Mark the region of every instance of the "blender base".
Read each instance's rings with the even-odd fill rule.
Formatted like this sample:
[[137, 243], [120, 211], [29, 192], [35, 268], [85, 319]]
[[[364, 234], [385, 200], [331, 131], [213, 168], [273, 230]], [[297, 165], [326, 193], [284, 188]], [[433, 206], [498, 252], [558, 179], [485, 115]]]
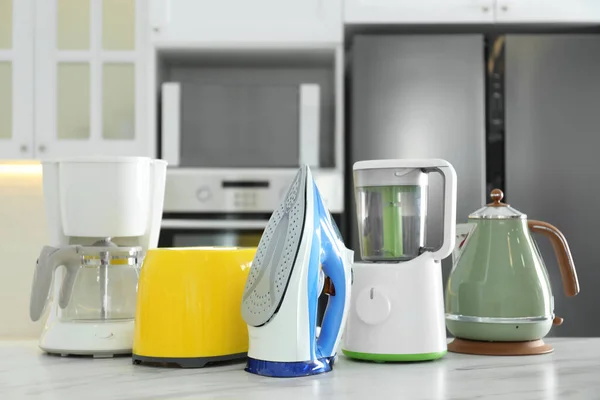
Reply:
[[476, 355], [503, 356], [512, 356], [535, 355], [545, 354], [553, 352], [553, 347], [545, 342], [541, 339], [529, 341], [515, 342], [493, 342], [479, 341], [456, 338], [448, 345], [448, 351], [458, 353]]
[[399, 263], [367, 262], [354, 262], [353, 267], [353, 283], [352, 292], [342, 347], [342, 351], [347, 358], [379, 362], [402, 362], [434, 360], [443, 357], [447, 350], [447, 345], [444, 309], [441, 265], [432, 258], [431, 253], [427, 252], [412, 260]]
[[347, 357], [359, 360], [377, 362], [375, 363], [394, 362], [410, 362], [433, 361], [442, 358], [446, 353], [446, 351], [435, 352], [431, 353], [405, 354], [388, 354], [366, 353], [356, 352], [342, 349], [343, 354]]
[[129, 355], [132, 351], [134, 321], [130, 320], [114, 322], [60, 322], [55, 320], [52, 324], [46, 326], [40, 338], [39, 347], [46, 353], [64, 356], [90, 356], [96, 358], [104, 358], [119, 355]]

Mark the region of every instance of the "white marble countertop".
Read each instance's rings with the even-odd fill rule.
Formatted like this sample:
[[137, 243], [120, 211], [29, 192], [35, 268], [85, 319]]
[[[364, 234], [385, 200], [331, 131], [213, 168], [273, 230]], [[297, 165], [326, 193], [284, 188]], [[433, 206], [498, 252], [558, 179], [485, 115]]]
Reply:
[[479, 399], [584, 399], [600, 399], [600, 338], [582, 338], [578, 339], [548, 339], [555, 347], [555, 351], [549, 355], [514, 357], [491, 357], [462, 355], [450, 353], [442, 359], [433, 362], [398, 364], [379, 364], [351, 361], [341, 355], [332, 372], [310, 377], [288, 379], [259, 377], [244, 371], [245, 362], [201, 369], [168, 369], [132, 365], [130, 357], [108, 359], [66, 358], [45, 355], [39, 350], [35, 341], [0, 341], [0, 399], [147, 399], [267, 399], [271, 398], [296, 399], [312, 397], [325, 397], [329, 399], [452, 399], [456, 400]]

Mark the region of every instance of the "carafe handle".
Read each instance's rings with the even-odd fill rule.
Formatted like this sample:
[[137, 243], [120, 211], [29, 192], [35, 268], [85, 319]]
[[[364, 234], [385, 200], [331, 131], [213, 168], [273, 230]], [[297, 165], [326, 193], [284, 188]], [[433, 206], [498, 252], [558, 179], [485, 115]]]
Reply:
[[45, 310], [49, 296], [55, 270], [63, 264], [67, 270], [61, 289], [60, 299], [59, 303], [62, 308], [66, 307], [72, 291], [72, 286], [79, 267], [79, 258], [77, 254], [77, 246], [70, 246], [59, 248], [48, 246], [44, 246], [37, 261], [33, 279], [30, 303], [30, 317], [32, 321], [37, 321], [41, 317]]
[[444, 179], [443, 233], [443, 242], [440, 248], [433, 253], [433, 258], [437, 260], [441, 260], [452, 254], [455, 247], [456, 235], [456, 215], [457, 193], [457, 178], [455, 170], [451, 164], [445, 161], [443, 162], [447, 165], [438, 167], [438, 168]]
[[548, 237], [553, 247], [558, 263], [563, 283], [564, 292], [568, 296], [576, 296], [579, 292], [579, 284], [572, 256], [567, 242], [565, 237], [557, 228], [550, 224], [545, 222], [534, 220], [528, 220], [529, 231], [542, 234]]

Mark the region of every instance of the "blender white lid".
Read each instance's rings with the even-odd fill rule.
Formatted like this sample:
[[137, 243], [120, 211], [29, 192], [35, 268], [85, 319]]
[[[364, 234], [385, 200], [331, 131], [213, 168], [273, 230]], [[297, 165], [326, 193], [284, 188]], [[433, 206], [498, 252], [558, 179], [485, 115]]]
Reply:
[[381, 160], [371, 160], [361, 161], [354, 163], [353, 168], [354, 171], [367, 169], [390, 168], [427, 168], [446, 167], [450, 166], [448, 161], [440, 159], [383, 159]]

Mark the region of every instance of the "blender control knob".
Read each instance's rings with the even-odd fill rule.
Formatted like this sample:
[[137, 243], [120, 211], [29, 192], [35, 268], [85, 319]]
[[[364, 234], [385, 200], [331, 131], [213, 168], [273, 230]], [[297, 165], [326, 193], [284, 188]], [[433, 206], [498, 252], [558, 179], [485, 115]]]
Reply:
[[391, 303], [383, 288], [374, 286], [370, 287], [367, 287], [358, 294], [356, 301], [356, 310], [359, 318], [365, 323], [371, 325], [381, 324], [383, 322], [389, 317], [391, 309]]

